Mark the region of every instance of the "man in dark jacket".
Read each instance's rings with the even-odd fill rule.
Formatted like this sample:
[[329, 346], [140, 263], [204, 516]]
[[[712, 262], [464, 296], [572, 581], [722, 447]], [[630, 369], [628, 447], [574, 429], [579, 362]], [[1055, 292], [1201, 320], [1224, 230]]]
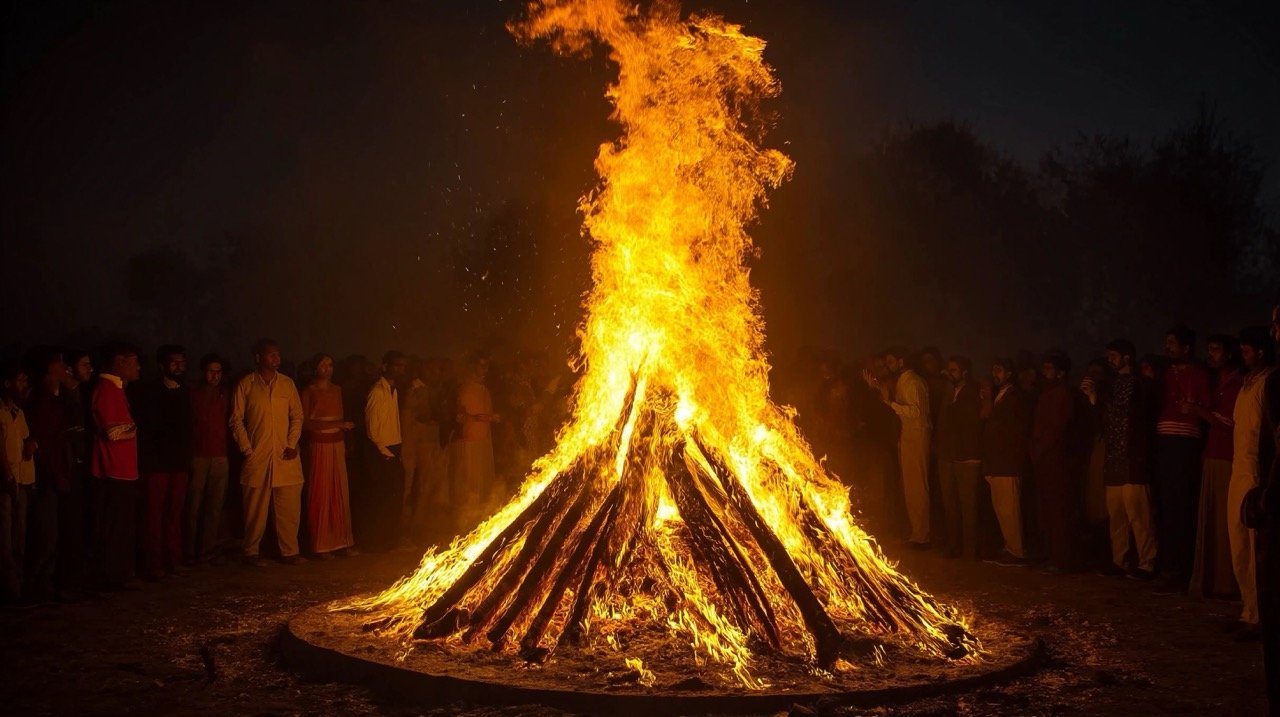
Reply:
[[142, 483], [140, 533], [141, 543], [139, 574], [143, 579], [154, 580], [179, 572], [182, 559], [183, 511], [192, 456], [192, 405], [189, 391], [183, 384], [186, 363], [185, 350], [177, 345], [164, 345], [157, 350], [156, 357], [161, 376], [156, 380], [131, 385], [129, 398], [138, 428], [139, 446], [139, 467]]
[[1008, 566], [1022, 566], [1026, 564], [1022, 507], [1022, 484], [1028, 464], [1028, 443], [1031, 412], [1031, 400], [1017, 384], [1013, 361], [998, 358], [991, 367], [991, 382], [982, 386], [980, 393], [986, 418], [982, 434], [982, 467], [991, 492], [992, 506], [999, 524], [1004, 544], [1001, 554], [992, 563]]
[[1155, 568], [1157, 542], [1149, 481], [1149, 457], [1154, 426], [1154, 397], [1150, 396], [1146, 385], [1134, 372], [1136, 349], [1132, 342], [1120, 338], [1107, 345], [1107, 359], [1116, 374], [1103, 409], [1102, 424], [1105, 451], [1104, 472], [1113, 566], [1117, 572], [1125, 571], [1131, 536], [1137, 564], [1128, 574], [1137, 579], [1152, 579]]
[[1037, 520], [1042, 543], [1047, 559], [1046, 572], [1055, 573], [1067, 572], [1074, 568], [1076, 531], [1080, 505], [1080, 475], [1082, 448], [1079, 430], [1083, 399], [1079, 391], [1066, 382], [1072, 362], [1064, 352], [1055, 350], [1047, 353], [1042, 361], [1042, 375], [1044, 383], [1034, 410], [1029, 450], [1038, 499]]
[[954, 356], [948, 361], [945, 372], [950, 382], [941, 401], [937, 430], [938, 466], [946, 532], [945, 550], [951, 558], [963, 554], [968, 559], [977, 559], [977, 544], [979, 485], [982, 475], [981, 454], [982, 406], [977, 385], [970, 378], [972, 363], [967, 357]]

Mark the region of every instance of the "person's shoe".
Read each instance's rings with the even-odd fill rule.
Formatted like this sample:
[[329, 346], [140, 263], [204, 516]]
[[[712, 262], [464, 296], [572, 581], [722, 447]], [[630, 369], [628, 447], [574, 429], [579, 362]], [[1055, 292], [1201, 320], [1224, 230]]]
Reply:
[[1125, 569], [1112, 563], [1109, 563], [1095, 571], [1097, 575], [1104, 577], [1123, 577], [1128, 574]]
[[1024, 558], [1018, 557], [1007, 551], [1002, 551], [996, 557], [985, 560], [984, 562], [1002, 567], [1026, 567], [1028, 563]]
[[296, 566], [306, 561], [299, 555], [295, 554], [290, 556], [281, 556], [280, 561], [283, 565]]
[[249, 567], [259, 568], [272, 566], [274, 564], [258, 555], [247, 555], [242, 558], [243, 564]]
[[1060, 575], [1064, 574], [1063, 569], [1053, 564], [1046, 564], [1038, 568], [1040, 573], [1048, 575]]
[[328, 560], [332, 560], [335, 556], [333, 552], [320, 552], [322, 553], [317, 553], [312, 556], [315, 559], [323, 561]]
[[350, 546], [338, 552], [341, 557], [353, 557], [358, 556], [362, 554], [362, 552], [354, 546]]
[[1155, 576], [1153, 572], [1139, 568], [1133, 568], [1125, 573], [1125, 577], [1132, 580], [1148, 582], [1154, 580]]

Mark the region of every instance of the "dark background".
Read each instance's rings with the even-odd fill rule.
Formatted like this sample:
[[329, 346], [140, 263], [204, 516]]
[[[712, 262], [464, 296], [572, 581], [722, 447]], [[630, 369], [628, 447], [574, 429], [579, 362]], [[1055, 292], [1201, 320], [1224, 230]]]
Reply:
[[[294, 359], [314, 351], [458, 353], [480, 345], [568, 353], [587, 282], [588, 243], [578, 232], [577, 199], [595, 183], [592, 161], [599, 143], [616, 136], [602, 95], [611, 71], [599, 54], [586, 62], [554, 57], [545, 46], [519, 47], [502, 27], [523, 5], [499, 0], [352, 2], [91, 3], [54, 1], [6, 6], [2, 153], [3, 343], [67, 342], [88, 345], [109, 336], [184, 342], [194, 353], [214, 346], [239, 360], [257, 335], [274, 335]], [[1205, 334], [1262, 322], [1279, 282], [1275, 211], [1280, 195], [1274, 164], [1280, 153], [1280, 14], [1276, 3], [1172, 2], [1071, 3], [781, 0], [686, 2], [686, 9], [714, 8], [763, 38], [784, 87], [770, 141], [797, 160], [795, 179], [777, 191], [754, 234], [763, 250], [751, 273], [762, 294], [771, 351], [784, 363], [802, 347], [860, 353], [893, 342], [936, 343], [982, 360], [998, 352], [1066, 345], [1080, 358], [1119, 333], [1153, 351], [1169, 323], [1186, 320]]]

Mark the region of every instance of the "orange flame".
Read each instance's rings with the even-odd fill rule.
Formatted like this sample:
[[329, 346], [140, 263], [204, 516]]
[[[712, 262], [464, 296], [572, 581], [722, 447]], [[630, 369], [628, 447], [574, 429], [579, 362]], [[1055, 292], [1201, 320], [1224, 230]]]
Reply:
[[[805, 613], [774, 566], [767, 545], [776, 539], [805, 585], [842, 634], [870, 635], [915, 646], [927, 652], [975, 659], [979, 648], [956, 615], [899, 574], [852, 519], [846, 488], [828, 476], [794, 426], [793, 413], [770, 400], [762, 321], [744, 262], [754, 248], [745, 226], [754, 220], [766, 194], [791, 174], [793, 163], [778, 150], [762, 148], [758, 103], [781, 89], [763, 58], [765, 43], [715, 15], [682, 16], [674, 2], [658, 2], [646, 11], [618, 0], [544, 0], [530, 4], [526, 18], [509, 27], [522, 42], [547, 38], [558, 52], [581, 53], [600, 42], [619, 71], [607, 94], [622, 136], [602, 145], [595, 164], [602, 182], [580, 205], [594, 247], [593, 280], [580, 337], [585, 374], [576, 388], [574, 417], [560, 432], [554, 452], [540, 459], [514, 499], [474, 530], [441, 552], [428, 552], [415, 572], [374, 598], [343, 605], [381, 614], [382, 631], [408, 639], [423, 622], [423, 615], [484, 555], [493, 564], [457, 604], [475, 610], [491, 599], [510, 606], [512, 597], [491, 595], [511, 576], [535, 579], [521, 557], [534, 532], [514, 523], [555, 483], [581, 468], [594, 476], [583, 502], [585, 516], [639, 515], [639, 530], [627, 539], [601, 532], [608, 543], [598, 591], [592, 594], [588, 639], [612, 643], [616, 629], [629, 621], [656, 622], [687, 641], [700, 659], [722, 664], [748, 688], [766, 685], [752, 670], [751, 634], [761, 629], [732, 610], [728, 596], [690, 548], [690, 517], [667, 481], [672, 464], [686, 464], [691, 474], [709, 477], [699, 489], [710, 504], [749, 503], [772, 538], [749, 532], [746, 518], [723, 518], [723, 538], [758, 578], [782, 649], [811, 655], [820, 649]], [[550, 637], [566, 630], [573, 589], [562, 598], [543, 586], [540, 598], [554, 608]], [[567, 545], [588, 539], [588, 528], [563, 519]], [[460, 624], [445, 639], [477, 639]], [[550, 572], [573, 570], [566, 550]], [[619, 504], [606, 508], [607, 494], [622, 483]], [[517, 611], [518, 628], [528, 627], [532, 617]], [[615, 589], [630, 580], [649, 589]]]

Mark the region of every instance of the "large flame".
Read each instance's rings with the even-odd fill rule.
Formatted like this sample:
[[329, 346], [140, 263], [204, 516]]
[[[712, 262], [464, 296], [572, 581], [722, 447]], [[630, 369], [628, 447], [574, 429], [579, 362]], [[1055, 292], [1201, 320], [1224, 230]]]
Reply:
[[792, 162], [778, 150], [761, 148], [758, 101], [778, 94], [779, 86], [763, 56], [765, 43], [717, 16], [682, 16], [674, 2], [657, 2], [646, 11], [619, 0], [544, 0], [530, 4], [526, 17], [509, 28], [523, 42], [548, 39], [559, 52], [579, 53], [599, 42], [619, 71], [608, 93], [622, 137], [601, 146], [596, 162], [601, 184], [580, 203], [594, 247], [593, 283], [580, 336], [584, 375], [576, 389], [574, 415], [511, 502], [444, 551], [427, 553], [416, 571], [373, 599], [345, 605], [377, 613], [379, 630], [410, 642], [415, 634], [458, 641], [488, 640], [530, 656], [553, 649], [566, 637], [614, 645], [618, 629], [637, 620], [662, 625], [704, 659], [719, 663], [749, 687], [765, 684], [752, 670], [753, 655], [761, 648], [811, 659], [828, 668], [842, 664], [851, 637], [891, 641], [949, 657], [973, 657], [978, 646], [957, 617], [899, 574], [852, 519], [846, 489], [827, 474], [796, 429], [792, 413], [770, 401], [762, 321], [744, 262], [754, 248], [744, 226], [754, 220], [767, 192], [792, 172]]

